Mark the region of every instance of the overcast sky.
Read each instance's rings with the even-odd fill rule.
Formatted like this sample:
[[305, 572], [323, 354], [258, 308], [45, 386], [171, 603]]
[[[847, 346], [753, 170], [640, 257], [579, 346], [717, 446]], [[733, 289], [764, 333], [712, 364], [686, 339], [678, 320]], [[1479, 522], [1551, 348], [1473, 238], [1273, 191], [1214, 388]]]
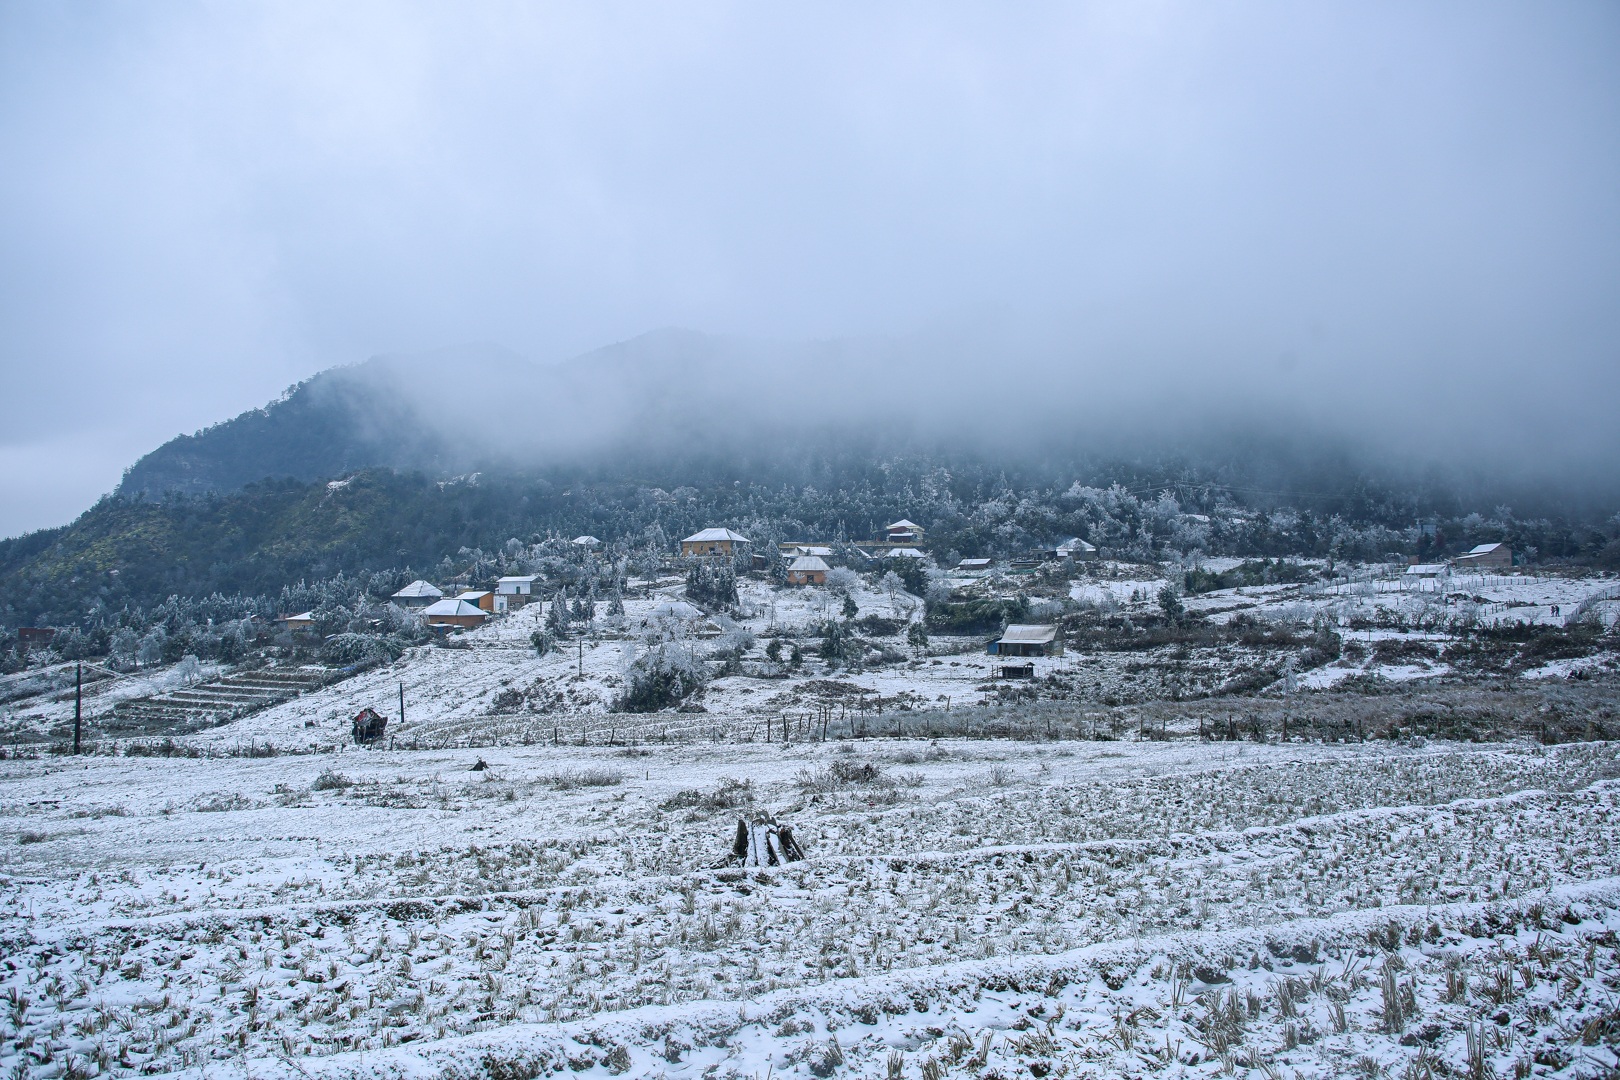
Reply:
[[1338, 400], [1369, 423], [1413, 424], [1418, 401], [1462, 452], [1471, 428], [1577, 461], [1620, 445], [1620, 4], [1375, 4], [642, 4], [0, 4], [0, 468], [0, 535], [65, 522], [115, 485], [124, 466], [168, 438], [261, 404], [314, 371], [381, 353], [487, 340], [546, 363], [664, 325], [793, 340], [868, 335], [974, 342], [984, 355], [1038, 351], [1143, 395], [1255, 380], [1293, 388], [1303, 409]]

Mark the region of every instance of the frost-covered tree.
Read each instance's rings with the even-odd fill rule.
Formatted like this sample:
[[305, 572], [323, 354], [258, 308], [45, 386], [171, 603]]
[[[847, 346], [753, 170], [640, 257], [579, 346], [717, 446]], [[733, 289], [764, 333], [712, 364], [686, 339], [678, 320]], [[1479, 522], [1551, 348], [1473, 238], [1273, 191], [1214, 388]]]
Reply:
[[833, 592], [841, 595], [848, 596], [859, 586], [860, 576], [853, 570], [844, 566], [839, 566], [831, 569], [826, 574], [825, 583], [826, 587]]
[[174, 673], [178, 679], [187, 684], [195, 683], [201, 675], [202, 666], [198, 656], [188, 653], [182, 657], [176, 666]]
[[569, 627], [569, 607], [566, 590], [559, 588], [548, 607], [546, 615], [546, 629], [555, 637], [561, 637], [566, 635]]
[[735, 572], [730, 565], [703, 560], [692, 561], [687, 573], [686, 596], [694, 604], [714, 608], [728, 608], [736, 604], [738, 598]]
[[905, 586], [898, 574], [891, 570], [884, 574], [878, 583], [878, 587], [889, 599], [893, 615], [897, 618], [899, 617], [899, 598], [905, 594]]
[[1159, 589], [1157, 596], [1157, 602], [1167, 620], [1174, 622], [1178, 621], [1184, 613], [1184, 609], [1180, 596], [1179, 590], [1172, 584], [1167, 583]]
[[138, 663], [142, 666], [148, 666], [162, 662], [164, 649], [167, 642], [167, 636], [161, 627], [153, 627], [140, 641], [136, 657]]
[[126, 626], [119, 629], [111, 637], [109, 647], [112, 657], [119, 662], [128, 663], [135, 661], [141, 645], [140, 636], [132, 629]]

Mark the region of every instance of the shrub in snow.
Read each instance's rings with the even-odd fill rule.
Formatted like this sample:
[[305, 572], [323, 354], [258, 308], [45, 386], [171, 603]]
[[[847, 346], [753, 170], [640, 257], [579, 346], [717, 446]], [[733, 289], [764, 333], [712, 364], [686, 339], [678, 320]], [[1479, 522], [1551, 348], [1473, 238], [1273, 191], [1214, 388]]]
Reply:
[[334, 636], [324, 643], [321, 650], [321, 657], [327, 663], [344, 666], [379, 663], [393, 659], [394, 653], [386, 639], [376, 635], [353, 633], [343, 633]]
[[567, 770], [544, 778], [544, 782], [559, 790], [574, 790], [587, 787], [600, 787], [615, 786], [623, 782], [623, 775], [619, 771], [602, 768], [589, 768], [582, 770]]
[[723, 659], [740, 659], [742, 655], [752, 648], [755, 642], [755, 636], [745, 628], [725, 619], [721, 624], [725, 629], [717, 640], [710, 658]]
[[614, 703], [615, 711], [634, 713], [652, 712], [678, 705], [704, 684], [707, 673], [702, 664], [681, 641], [665, 640], [641, 650], [626, 667], [624, 674], [624, 689]]
[[342, 774], [329, 769], [320, 774], [311, 786], [311, 791], [344, 790], [351, 786], [354, 782]]
[[713, 810], [731, 809], [752, 805], [755, 797], [754, 785], [751, 779], [738, 779], [726, 776], [721, 776], [713, 792], [705, 793], [697, 789], [682, 790], [659, 805], [662, 810], [689, 808], [699, 808]]

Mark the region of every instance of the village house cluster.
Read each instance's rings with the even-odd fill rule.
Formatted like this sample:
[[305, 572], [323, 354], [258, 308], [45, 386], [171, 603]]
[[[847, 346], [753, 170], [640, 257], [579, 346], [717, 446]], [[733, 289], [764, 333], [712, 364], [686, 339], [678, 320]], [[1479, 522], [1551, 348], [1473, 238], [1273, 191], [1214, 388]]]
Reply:
[[[725, 527], [708, 527], [679, 540], [672, 562], [689, 564], [708, 561], [746, 566], [755, 571], [771, 571], [773, 558], [780, 561], [782, 579], [789, 587], [825, 587], [835, 562], [866, 570], [879, 570], [887, 560], [928, 559], [929, 544], [924, 526], [904, 518], [885, 525], [880, 539], [832, 542], [817, 540], [782, 541], [774, 554], [753, 551], [752, 539]], [[441, 634], [479, 627], [491, 619], [536, 600], [539, 575], [500, 576], [484, 588], [462, 588], [451, 594], [424, 579], [415, 580], [391, 596], [393, 605], [421, 616], [427, 627]], [[976, 578], [997, 571], [1013, 574], [1032, 573], [1044, 566], [1085, 563], [1099, 559], [1099, 548], [1077, 536], [1052, 547], [1030, 551], [999, 566], [994, 558], [983, 557], [961, 558], [950, 568], [960, 578]], [[1460, 572], [1510, 568], [1517, 563], [1512, 548], [1506, 543], [1485, 543], [1444, 562], [1410, 562], [1401, 578], [1413, 588], [1443, 587], [1440, 580]], [[1051, 624], [1011, 625], [985, 649], [989, 654], [1014, 660], [1063, 655], [1064, 646], [1060, 630]], [[303, 612], [278, 619], [283, 628], [294, 633], [313, 631], [316, 620], [313, 612]], [[600, 549], [602, 540], [584, 534], [569, 542], [585, 552]], [[1000, 673], [1015, 678], [1029, 670], [1027, 665], [1012, 664]]]

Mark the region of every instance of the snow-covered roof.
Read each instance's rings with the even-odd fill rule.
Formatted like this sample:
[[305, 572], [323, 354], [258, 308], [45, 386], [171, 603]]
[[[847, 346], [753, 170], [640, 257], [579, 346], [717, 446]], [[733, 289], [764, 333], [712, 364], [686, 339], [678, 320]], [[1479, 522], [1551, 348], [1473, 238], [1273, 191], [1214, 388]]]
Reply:
[[457, 599], [461, 599], [474, 602], [483, 597], [490, 595], [490, 591], [486, 590], [468, 590], [458, 594]]
[[901, 520], [890, 524], [886, 526], [887, 530], [891, 531], [903, 529], [915, 530], [921, 527], [915, 523], [905, 519]]
[[1405, 571], [1406, 576], [1431, 577], [1441, 575], [1447, 568], [1446, 564], [1417, 564], [1409, 565]]
[[600, 546], [601, 542], [598, 538], [588, 535], [582, 535], [573, 539], [571, 543], [582, 546]]
[[1001, 639], [1001, 642], [1027, 644], [1045, 644], [1055, 641], [1057, 628], [1051, 625], [1031, 624], [1011, 624], [1006, 629]]
[[651, 612], [652, 617], [666, 617], [687, 620], [701, 618], [703, 613], [692, 604], [678, 600], [672, 600], [658, 605]]
[[1467, 553], [1467, 556], [1474, 556], [1490, 553], [1503, 546], [1500, 542], [1477, 545]]
[[1058, 546], [1057, 550], [1062, 551], [1096, 551], [1095, 547], [1086, 541], [1077, 537], [1071, 538]]
[[437, 616], [486, 616], [486, 612], [466, 600], [458, 598], [447, 598], [439, 601], [424, 609], [422, 614], [430, 618]]
[[961, 560], [957, 565], [958, 569], [970, 570], [983, 569], [991, 566], [992, 560], [988, 558], [966, 558]]
[[708, 528], [683, 539], [682, 543], [694, 543], [728, 541], [740, 543], [752, 543], [749, 539], [726, 528]]
[[832, 554], [831, 546], [793, 544], [783, 545], [789, 549], [785, 554], [792, 555], [805, 555], [826, 557]]
[[396, 598], [407, 598], [438, 597], [443, 595], [442, 591], [426, 581], [418, 579], [392, 595]]
[[789, 568], [789, 572], [813, 572], [817, 571], [824, 572], [830, 569], [827, 563], [821, 558], [815, 555], [802, 555], [794, 560]]
[[538, 575], [524, 575], [520, 576], [509, 576], [501, 577], [497, 579], [499, 583], [533, 583], [538, 577]]
[[925, 558], [924, 553], [915, 548], [908, 548], [896, 548], [891, 550], [886, 557], [891, 558], [913, 558], [920, 559]]
[[289, 622], [298, 621], [314, 621], [313, 611], [307, 611], [302, 613], [286, 616], [283, 621]]

